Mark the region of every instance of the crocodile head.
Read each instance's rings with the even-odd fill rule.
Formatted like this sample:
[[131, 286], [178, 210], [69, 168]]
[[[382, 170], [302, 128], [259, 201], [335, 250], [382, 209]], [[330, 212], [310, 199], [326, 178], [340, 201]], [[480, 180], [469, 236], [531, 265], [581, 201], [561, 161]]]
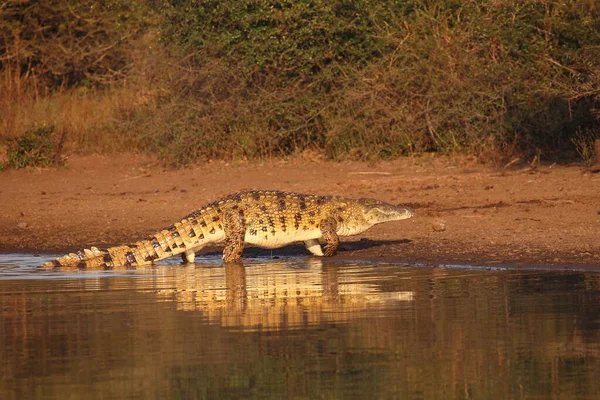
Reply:
[[372, 199], [360, 199], [359, 201], [362, 206], [365, 220], [369, 225], [373, 225], [385, 222], [402, 220], [411, 218], [415, 215], [415, 211], [411, 207], [399, 205], [394, 205]]
[[369, 199], [349, 200], [345, 199], [344, 203], [346, 209], [338, 220], [338, 226], [337, 233], [342, 236], [356, 235], [369, 229], [374, 225], [385, 222], [402, 220], [411, 218], [415, 214], [414, 210], [410, 207], [386, 203], [373, 199]]

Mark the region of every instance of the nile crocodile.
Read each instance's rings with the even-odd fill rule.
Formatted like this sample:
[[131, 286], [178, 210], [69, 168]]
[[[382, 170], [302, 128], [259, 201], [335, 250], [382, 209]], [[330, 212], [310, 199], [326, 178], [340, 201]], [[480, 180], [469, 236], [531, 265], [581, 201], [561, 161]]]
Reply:
[[[45, 268], [62, 267], [131, 267], [148, 265], [181, 253], [185, 262], [193, 263], [196, 251], [208, 245], [224, 243], [223, 259], [226, 263], [239, 261], [246, 243], [265, 248], [278, 248], [301, 240], [311, 253], [318, 256], [332, 256], [337, 250], [340, 236], [356, 235], [379, 223], [411, 218], [415, 213], [410, 207], [393, 205], [372, 199], [351, 199], [334, 196], [321, 196], [278, 191], [244, 191], [226, 197], [189, 214], [180, 221], [161, 230], [148, 238], [129, 245], [124, 245], [101, 249], [93, 247], [72, 253], [43, 264]], [[324, 250], [320, 246], [319, 239], [325, 242]]]

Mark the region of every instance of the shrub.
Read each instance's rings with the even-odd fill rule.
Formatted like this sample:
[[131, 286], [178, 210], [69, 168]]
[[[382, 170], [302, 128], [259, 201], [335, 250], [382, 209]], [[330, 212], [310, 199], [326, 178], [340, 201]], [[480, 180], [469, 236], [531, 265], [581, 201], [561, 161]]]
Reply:
[[[223, 1], [186, 0], [169, 2], [164, 40], [176, 41], [198, 70], [205, 69], [216, 61], [227, 65], [236, 77], [217, 102], [228, 112], [222, 114], [219, 107], [202, 106], [202, 113], [210, 112], [228, 138], [236, 135], [226, 127], [235, 125], [250, 133], [261, 122], [251, 116], [253, 111], [263, 118], [266, 131], [272, 138], [269, 154], [285, 155], [316, 146], [332, 158], [386, 158], [421, 151], [485, 153], [490, 152], [560, 155], [568, 148], [577, 129], [594, 127], [599, 122], [593, 111], [599, 107], [599, 91], [592, 81], [600, 70], [597, 59], [584, 55], [600, 45], [600, 11], [594, 2], [514, 1], [457, 2], [452, 0], [437, 2], [418, 2], [397, 0], [348, 2], [343, 0], [298, 2], [266, 0]], [[206, 87], [214, 88], [211, 77], [203, 76], [185, 96], [188, 101], [207, 98]], [[203, 135], [203, 126], [196, 126], [194, 135]], [[220, 129], [207, 127], [213, 134]]]
[[223, 58], [232, 64], [242, 63], [245, 72], [260, 81], [266, 76], [280, 78], [280, 83], [299, 77], [312, 81], [314, 77], [331, 68], [336, 69], [342, 65], [363, 66], [372, 59], [381, 57], [379, 40], [373, 35], [374, 29], [369, 10], [376, 2], [372, 0], [340, 1], [311, 0], [298, 2], [282, 0], [240, 0], [232, 1], [210, 0], [192, 0], [184, 1], [174, 0], [166, 10], [164, 40], [175, 40], [188, 52], [196, 54], [199, 60], [206, 58]]
[[45, 167], [53, 164], [57, 165], [62, 162], [60, 157], [64, 136], [60, 138], [60, 142], [56, 143], [56, 139], [54, 134], [54, 127], [48, 126], [29, 131], [23, 135], [11, 141], [8, 147], [8, 165], [17, 169], [32, 166], [40, 166]]
[[[582, 148], [576, 132], [600, 132], [600, 8], [595, 0], [530, 0], [438, 1], [388, 0], [313, 0], [298, 2], [286, 0], [149, 0], [137, 3], [120, 0], [71, 2], [62, 0], [51, 2], [8, 2], [0, 19], [0, 65], [6, 82], [15, 77], [66, 92], [53, 98], [41, 90], [33, 91], [32, 100], [13, 102], [15, 95], [0, 84], [0, 104], [9, 108], [4, 115], [14, 116], [1, 122], [2, 136], [17, 136], [27, 127], [50, 123], [67, 132], [79, 151], [132, 149], [160, 155], [168, 163], [178, 166], [204, 159], [284, 157], [307, 150], [317, 150], [333, 159], [358, 159], [377, 160], [428, 151], [443, 153], [469, 153], [496, 160], [517, 155], [528, 157], [536, 155], [557, 159], [572, 157]], [[68, 105], [81, 111], [66, 109], [59, 99], [69, 99]], [[41, 21], [50, 21], [52, 29], [40, 29]], [[52, 113], [29, 113], [47, 107]]]
[[145, 3], [120, 0], [107, 0], [103, 1], [89, 0], [73, 1], [65, 0], [53, 1], [12, 1], [4, 2], [0, 15], [0, 70], [9, 71], [16, 84], [23, 80], [33, 80], [33, 85], [41, 92], [80, 85], [102, 85], [124, 77], [131, 60], [133, 38], [141, 34], [148, 25], [148, 8]]

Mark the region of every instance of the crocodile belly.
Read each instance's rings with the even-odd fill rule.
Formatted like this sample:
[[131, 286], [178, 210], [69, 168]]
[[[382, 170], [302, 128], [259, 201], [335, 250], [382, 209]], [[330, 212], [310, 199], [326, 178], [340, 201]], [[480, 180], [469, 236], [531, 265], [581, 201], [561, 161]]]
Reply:
[[245, 233], [245, 242], [263, 248], [278, 248], [292, 243], [314, 239], [319, 239], [322, 235], [320, 231], [321, 230], [314, 229], [310, 230], [294, 230], [285, 232], [261, 231], [263, 230], [258, 231], [250, 230]]

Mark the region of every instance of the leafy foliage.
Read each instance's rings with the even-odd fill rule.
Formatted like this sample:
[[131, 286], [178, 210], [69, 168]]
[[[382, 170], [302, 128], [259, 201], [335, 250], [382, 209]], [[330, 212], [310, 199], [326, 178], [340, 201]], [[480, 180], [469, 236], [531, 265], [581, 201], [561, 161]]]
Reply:
[[16, 138], [9, 144], [8, 151], [8, 165], [17, 169], [32, 166], [40, 166], [44, 167], [60, 163], [60, 152], [62, 145], [61, 143], [56, 144], [53, 135], [54, 131], [54, 127], [48, 126], [29, 131], [20, 137]]
[[[600, 69], [598, 60], [582, 56], [600, 45], [600, 11], [594, 2], [514, 1], [459, 2], [452, 0], [436, 2], [418, 2], [397, 0], [348, 2], [343, 0], [298, 2], [266, 0], [224, 1], [183, 0], [170, 2], [164, 38], [178, 43], [185, 54], [192, 56], [194, 68], [207, 70], [216, 61], [228, 65], [230, 75], [237, 75], [225, 95], [198, 106], [202, 114], [210, 113], [221, 126], [237, 125], [247, 131], [262, 125], [272, 138], [266, 153], [281, 156], [315, 146], [334, 159], [349, 157], [373, 159], [387, 158], [422, 151], [510, 154], [514, 153], [560, 155], [578, 128], [597, 125], [599, 121], [593, 110], [598, 108], [600, 92], [596, 84]], [[211, 78], [204, 75], [193, 91], [186, 94], [186, 101], [210, 98], [213, 91], [205, 91]], [[266, 122], [257, 121], [250, 109], [260, 115]]]
[[[63, 87], [81, 94], [81, 88], [93, 85], [95, 89], [120, 87], [122, 98], [133, 99], [125, 102], [107, 101], [101, 104], [116, 104], [110, 111], [114, 117], [79, 132], [69, 131], [69, 139], [85, 145], [76, 148], [95, 148], [91, 140], [160, 155], [170, 164], [180, 166], [202, 159], [284, 157], [305, 151], [316, 151], [332, 159], [386, 159], [419, 152], [474, 153], [484, 160], [499, 161], [516, 155], [527, 157], [568, 158], [581, 154], [580, 132], [600, 132], [600, 8], [596, 0], [487, 0], [466, 2], [456, 0], [147, 0], [146, 2], [127, 2], [123, 0], [69, 2], [66, 0], [52, 2], [7, 1], [0, 13], [0, 67], [6, 80], [36, 77], [51, 92]], [[38, 126], [46, 121], [30, 121], [6, 126]], [[44, 96], [44, 90], [35, 91], [35, 96]], [[136, 94], [122, 97], [123, 90]], [[6, 113], [19, 117], [23, 112]]]
[[245, 0], [235, 1], [199, 0], [179, 1], [172, 1], [167, 14], [165, 40], [174, 39], [187, 50], [197, 54], [198, 60], [207, 57], [224, 58], [232, 64], [243, 63], [245, 71], [259, 79], [261, 75], [273, 75], [282, 79], [301, 77], [308, 78], [331, 68], [338, 68], [342, 65], [363, 66], [372, 59], [381, 57], [378, 40], [373, 34], [374, 30], [368, 11], [375, 2], [371, 0], [339, 1], [311, 0], [307, 1], [271, 0]]

